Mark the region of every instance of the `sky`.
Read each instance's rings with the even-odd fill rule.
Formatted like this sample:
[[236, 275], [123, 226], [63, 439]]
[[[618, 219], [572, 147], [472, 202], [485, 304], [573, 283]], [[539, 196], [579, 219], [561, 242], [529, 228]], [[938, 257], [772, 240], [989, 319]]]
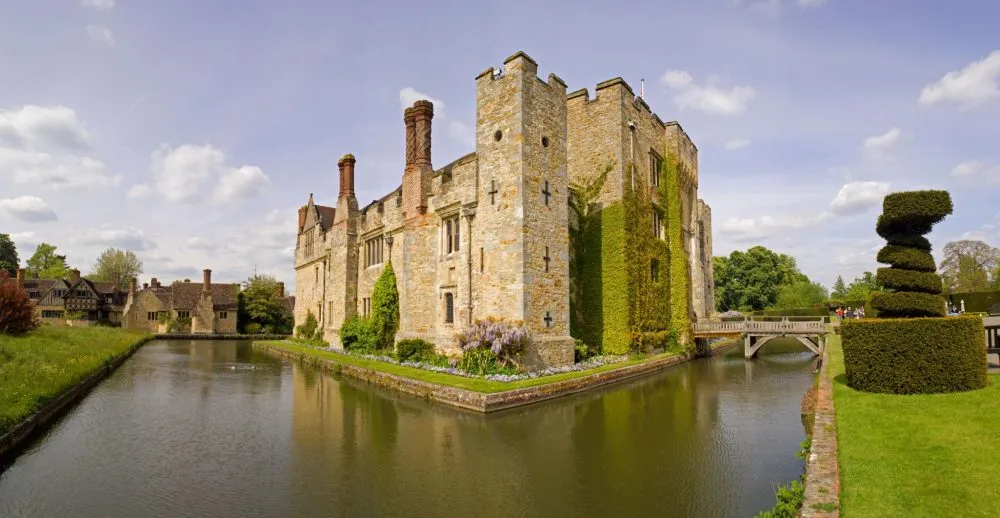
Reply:
[[950, 190], [956, 210], [929, 234], [937, 255], [948, 241], [977, 238], [1000, 248], [1000, 42], [996, 30], [1000, 1], [734, 0], [595, 2], [341, 2], [310, 0], [0, 0], [0, 232], [12, 234], [23, 263], [40, 242], [54, 243], [72, 266], [88, 273], [102, 249], [119, 246], [135, 251], [144, 264], [143, 280], [198, 279], [203, 268], [213, 268], [213, 281], [237, 282], [256, 272], [272, 274], [292, 289], [297, 210], [313, 194], [320, 205], [337, 203], [337, 159], [349, 152], [357, 157], [356, 190], [362, 206], [399, 185], [404, 165], [403, 107], [422, 97], [434, 101], [433, 157], [436, 168], [474, 150], [475, 76], [519, 50], [538, 61], [540, 78], [557, 73], [574, 91], [619, 76], [628, 82], [663, 120], [678, 120], [699, 149], [699, 196], [712, 207], [715, 256], [759, 245], [794, 256], [803, 272], [829, 288], [839, 274], [848, 280], [878, 267], [874, 254], [884, 243], [873, 230], [885, 193], [929, 188]]

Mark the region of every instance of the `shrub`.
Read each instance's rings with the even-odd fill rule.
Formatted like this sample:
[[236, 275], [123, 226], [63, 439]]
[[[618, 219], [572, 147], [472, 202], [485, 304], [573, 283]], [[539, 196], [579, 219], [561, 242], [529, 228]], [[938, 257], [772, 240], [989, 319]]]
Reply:
[[391, 261], [388, 261], [382, 271], [373, 288], [371, 321], [377, 338], [377, 349], [389, 349], [393, 347], [395, 335], [398, 329], [400, 317], [397, 285]]
[[869, 392], [904, 394], [950, 392], [979, 389], [987, 385], [986, 347], [982, 318], [973, 316], [932, 318], [844, 320], [841, 327], [847, 383], [852, 388]]
[[679, 333], [676, 329], [666, 331], [640, 332], [632, 333], [631, 344], [631, 352], [636, 353], [648, 353], [655, 349], [659, 349], [666, 351], [677, 348], [679, 344]]
[[260, 334], [262, 329], [261, 324], [253, 322], [246, 325], [245, 332], [247, 334]]
[[355, 316], [343, 322], [339, 332], [339, 336], [344, 350], [356, 352], [364, 352], [373, 351], [378, 349], [377, 334], [371, 320]]
[[583, 340], [578, 339], [574, 339], [574, 361], [577, 363], [584, 361], [596, 355], [597, 351], [588, 346]]
[[497, 354], [488, 348], [474, 348], [464, 351], [458, 363], [457, 367], [471, 374], [483, 376], [493, 374], [513, 374], [517, 373], [517, 369], [509, 365], [505, 365]]
[[471, 351], [482, 349], [490, 350], [502, 366], [520, 369], [521, 357], [530, 339], [527, 327], [521, 322], [509, 322], [502, 319], [489, 318], [484, 320], [477, 320], [457, 337], [459, 346], [463, 349], [463, 357]]
[[0, 272], [0, 334], [14, 335], [27, 333], [39, 327], [41, 321], [35, 316], [33, 305], [25, 290], [17, 286], [16, 282], [9, 280], [9, 275], [5, 270]]
[[426, 341], [419, 339], [405, 339], [396, 344], [397, 357], [399, 361], [420, 361], [435, 355], [435, 349], [434, 345]]
[[309, 309], [305, 322], [296, 327], [296, 335], [301, 338], [308, 339], [314, 336], [318, 323], [315, 317]]
[[943, 286], [940, 277], [934, 273], [936, 268], [928, 240], [921, 235], [928, 233], [934, 225], [942, 220], [954, 210], [948, 191], [909, 191], [889, 194], [883, 200], [883, 211], [876, 224], [876, 232], [889, 243], [878, 252], [877, 260], [892, 267], [879, 269], [876, 276], [878, 284], [893, 292], [872, 296], [871, 305], [879, 312], [879, 316], [887, 318], [930, 317], [945, 315], [945, 301], [940, 295]]

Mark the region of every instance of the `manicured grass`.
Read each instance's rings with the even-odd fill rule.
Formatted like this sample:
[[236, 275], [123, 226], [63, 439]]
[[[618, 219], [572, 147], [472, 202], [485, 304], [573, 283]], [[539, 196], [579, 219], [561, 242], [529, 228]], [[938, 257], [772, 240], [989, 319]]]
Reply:
[[655, 359], [676, 356], [680, 353], [665, 353], [638, 359], [632, 359], [587, 370], [564, 373], [537, 378], [506, 383], [476, 378], [472, 378], [366, 359], [301, 345], [286, 341], [260, 341], [260, 343], [296, 352], [301, 352], [321, 358], [332, 360], [339, 363], [366, 368], [427, 382], [485, 393], [492, 393], [521, 388], [530, 387], [577, 378], [651, 361]]
[[987, 388], [970, 392], [924, 395], [901, 395], [873, 394], [856, 391], [847, 386], [840, 337], [829, 334], [830, 363], [836, 410], [841, 481], [841, 515], [849, 517], [934, 516], [1000, 516], [1000, 375], [991, 375]]
[[131, 346], [149, 337], [144, 332], [102, 327], [73, 328], [44, 326], [24, 336], [12, 336], [0, 335], [0, 436], [12, 427], [39, 410], [47, 403], [79, 383], [101, 366], [126, 352]]

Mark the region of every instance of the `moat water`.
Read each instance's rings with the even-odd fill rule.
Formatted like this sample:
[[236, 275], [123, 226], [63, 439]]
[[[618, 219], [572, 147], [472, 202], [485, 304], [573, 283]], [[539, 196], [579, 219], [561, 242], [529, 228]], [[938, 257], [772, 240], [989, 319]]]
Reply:
[[763, 350], [760, 359], [745, 362], [740, 348], [729, 354], [683, 364], [640, 379], [523, 408], [482, 416], [390, 392], [255, 351], [244, 341], [154, 341], [143, 347], [0, 474], [0, 516], [44, 517], [327, 516], [487, 517], [498, 516], [750, 516], [774, 504], [774, 486], [801, 476], [805, 464], [794, 454], [805, 435], [800, 416], [800, 401], [810, 385], [816, 357], [795, 347]]

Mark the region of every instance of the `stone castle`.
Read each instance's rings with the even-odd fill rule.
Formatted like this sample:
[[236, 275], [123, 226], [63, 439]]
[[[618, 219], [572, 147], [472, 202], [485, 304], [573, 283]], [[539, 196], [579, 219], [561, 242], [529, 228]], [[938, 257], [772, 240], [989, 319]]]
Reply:
[[[570, 232], [575, 219], [569, 205], [569, 186], [585, 184], [603, 171], [610, 171], [593, 205], [598, 208], [620, 202], [626, 189], [637, 185], [650, 190], [654, 210], [665, 206], [657, 192], [660, 168], [668, 152], [674, 156], [681, 172], [679, 199], [683, 233], [683, 255], [687, 262], [690, 318], [706, 317], [714, 309], [710, 207], [698, 198], [697, 149], [677, 122], [663, 122], [620, 77], [598, 84], [592, 99], [585, 88], [568, 94], [566, 84], [552, 73], [546, 82], [537, 77], [537, 63], [521, 51], [505, 60], [503, 72], [490, 68], [476, 76], [476, 150], [436, 170], [431, 163], [433, 104], [420, 99], [404, 111], [406, 161], [400, 187], [360, 209], [355, 194], [355, 156], [347, 154], [339, 162], [339, 197], [335, 208], [315, 205], [312, 194], [299, 211], [295, 256], [296, 284], [295, 325], [303, 323], [310, 312], [317, 318], [326, 340], [339, 348], [338, 329], [347, 318], [370, 315], [373, 286], [386, 263], [391, 260], [399, 289], [400, 325], [396, 339], [419, 338], [434, 343], [440, 352], [456, 352], [455, 335], [476, 319], [494, 317], [523, 321], [532, 334], [527, 363], [548, 366], [574, 362], [574, 332], [571, 337], [571, 297], [578, 297], [570, 271]], [[654, 214], [651, 233], [664, 240], [664, 222]], [[610, 304], [609, 298], [627, 299], [626, 291], [610, 292], [604, 287], [602, 304]], [[651, 274], [656, 281], [658, 265], [653, 261]]]

